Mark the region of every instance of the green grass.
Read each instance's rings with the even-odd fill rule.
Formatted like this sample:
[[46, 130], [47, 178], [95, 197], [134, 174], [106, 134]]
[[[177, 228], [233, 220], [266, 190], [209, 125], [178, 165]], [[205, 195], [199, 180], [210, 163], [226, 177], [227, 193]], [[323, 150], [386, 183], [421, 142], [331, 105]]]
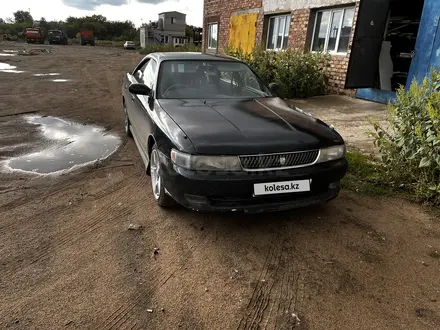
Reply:
[[201, 46], [197, 46], [193, 44], [187, 44], [182, 46], [176, 47], [172, 45], [159, 45], [154, 44], [152, 45], [147, 45], [146, 48], [140, 50], [140, 53], [145, 55], [156, 52], [200, 52], [202, 51]]
[[[103, 40], [96, 40], [95, 43], [96, 46], [107, 47], [123, 48], [125, 41], [121, 41]], [[69, 39], [68, 42], [69, 45], [79, 45], [80, 43], [78, 39]]]
[[95, 46], [108, 47], [114, 47], [123, 48], [125, 41], [121, 41], [103, 40], [96, 40], [95, 44], [97, 45]]
[[361, 153], [357, 151], [347, 152], [347, 158], [349, 166], [347, 175], [344, 178], [341, 183], [343, 188], [370, 195], [384, 195], [392, 193], [392, 189], [391, 185], [386, 183], [388, 182], [384, 168], [379, 164], [370, 156]]

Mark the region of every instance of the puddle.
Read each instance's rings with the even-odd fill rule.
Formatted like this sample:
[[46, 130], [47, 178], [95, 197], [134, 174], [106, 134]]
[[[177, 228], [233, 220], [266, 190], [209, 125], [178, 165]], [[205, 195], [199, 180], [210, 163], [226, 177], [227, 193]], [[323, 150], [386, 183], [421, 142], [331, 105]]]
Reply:
[[56, 82], [67, 82], [71, 80], [69, 79], [54, 79], [51, 81]]
[[9, 73], [21, 73], [25, 71], [19, 71], [15, 69], [17, 68], [16, 66], [12, 66], [6, 63], [1, 63], [0, 61], [0, 72]]
[[38, 74], [34, 74], [34, 76], [38, 77], [51, 76], [58, 76], [61, 74], [59, 73], [42, 73]]
[[2, 56], [6, 57], [7, 55], [7, 57], [16, 56], [16, 54], [8, 53], [0, 53], [0, 56]]
[[3, 50], [4, 53], [18, 53], [18, 50]]
[[49, 147], [37, 152], [23, 155], [6, 161], [6, 166], [9, 171], [31, 172], [38, 174], [61, 174], [83, 166], [92, 164], [100, 160], [105, 159], [117, 150], [121, 142], [118, 136], [111, 134], [105, 134], [104, 128], [96, 126], [89, 126], [67, 121], [56, 117], [48, 117], [32, 116], [25, 118], [28, 123], [38, 125], [44, 138], [50, 143]]

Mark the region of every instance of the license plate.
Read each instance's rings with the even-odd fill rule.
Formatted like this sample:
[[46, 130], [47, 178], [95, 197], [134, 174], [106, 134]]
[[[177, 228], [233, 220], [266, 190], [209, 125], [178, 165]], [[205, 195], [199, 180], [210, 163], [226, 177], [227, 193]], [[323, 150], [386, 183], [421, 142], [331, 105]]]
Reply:
[[254, 195], [257, 196], [261, 195], [280, 194], [285, 193], [302, 192], [306, 192], [310, 191], [310, 180], [301, 180], [297, 181], [290, 181], [276, 182], [266, 183], [254, 184]]

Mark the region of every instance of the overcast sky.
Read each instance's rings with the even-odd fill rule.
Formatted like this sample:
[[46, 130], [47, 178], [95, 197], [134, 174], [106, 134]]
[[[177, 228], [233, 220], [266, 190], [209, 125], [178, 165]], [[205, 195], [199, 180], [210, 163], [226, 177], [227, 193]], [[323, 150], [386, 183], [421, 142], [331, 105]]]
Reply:
[[48, 20], [62, 20], [69, 16], [81, 16], [99, 14], [104, 16], [111, 20], [132, 20], [138, 27], [142, 22], [147, 22], [150, 20], [157, 20], [158, 13], [166, 11], [178, 11], [186, 14], [187, 24], [202, 26], [203, 16], [203, 0], [38, 0], [0, 0], [0, 17], [4, 18], [13, 17], [13, 12], [20, 10], [29, 10], [35, 20], [44, 17]]

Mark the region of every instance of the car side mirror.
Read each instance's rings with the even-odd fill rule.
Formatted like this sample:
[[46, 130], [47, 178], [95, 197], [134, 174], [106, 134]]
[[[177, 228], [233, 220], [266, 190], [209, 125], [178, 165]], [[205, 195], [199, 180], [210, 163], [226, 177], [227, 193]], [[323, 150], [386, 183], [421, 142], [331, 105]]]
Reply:
[[279, 90], [280, 86], [276, 83], [273, 82], [269, 84], [269, 87], [271, 91], [276, 93]]
[[134, 83], [129, 86], [129, 92], [133, 94], [140, 95], [150, 95], [151, 93], [151, 89], [147, 86], [144, 84]]

